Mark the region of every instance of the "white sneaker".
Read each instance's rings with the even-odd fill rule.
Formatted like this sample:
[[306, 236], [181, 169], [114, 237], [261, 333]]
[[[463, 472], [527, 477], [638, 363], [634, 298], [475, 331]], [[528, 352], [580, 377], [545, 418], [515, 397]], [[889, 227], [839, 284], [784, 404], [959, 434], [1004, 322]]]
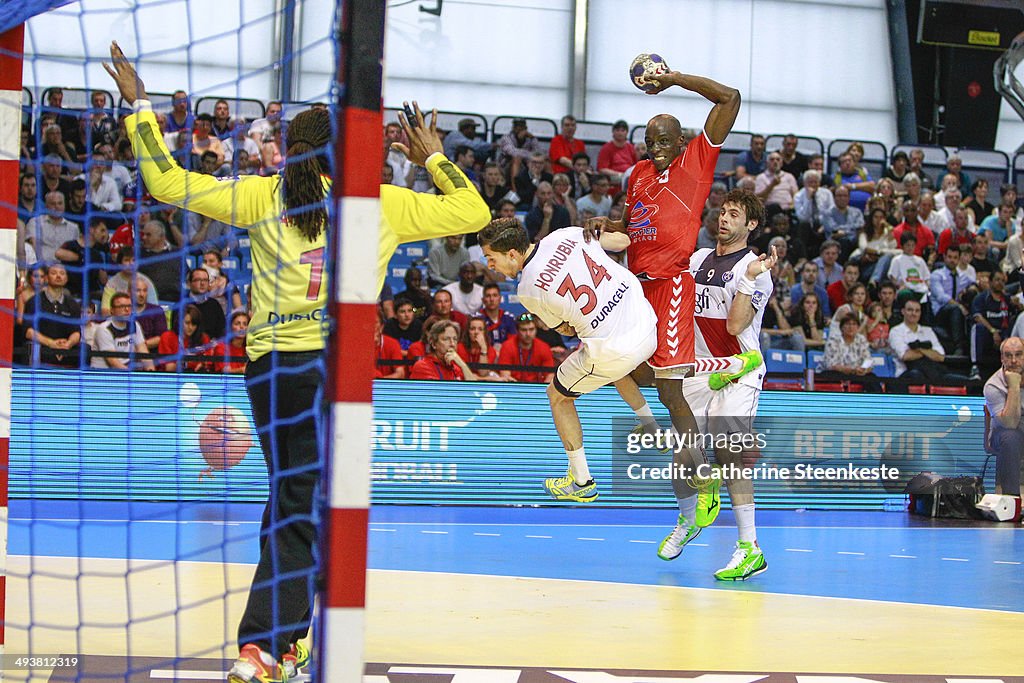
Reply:
[[699, 535], [702, 529], [694, 524], [690, 524], [681, 513], [677, 520], [677, 524], [669, 535], [665, 537], [659, 546], [658, 553], [659, 558], [668, 561], [675, 559], [681, 554], [683, 547]]

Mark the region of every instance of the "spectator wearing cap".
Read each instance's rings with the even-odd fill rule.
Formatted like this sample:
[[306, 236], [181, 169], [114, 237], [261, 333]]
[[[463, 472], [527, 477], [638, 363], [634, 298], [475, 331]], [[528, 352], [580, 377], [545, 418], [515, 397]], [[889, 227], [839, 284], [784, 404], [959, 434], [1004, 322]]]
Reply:
[[623, 174], [638, 162], [637, 152], [633, 144], [628, 141], [628, 123], [623, 120], [617, 120], [612, 127], [612, 139], [601, 147], [598, 157], [597, 166], [598, 172], [608, 177], [612, 187], [617, 190], [622, 180]]
[[476, 130], [479, 124], [474, 118], [464, 118], [459, 121], [457, 130], [449, 132], [444, 139], [443, 146], [445, 155], [454, 162], [456, 149], [463, 144], [473, 150], [476, 159], [482, 162], [487, 161], [491, 154], [493, 145], [477, 135]]
[[574, 170], [576, 155], [585, 153], [585, 145], [583, 141], [575, 138], [577, 123], [576, 118], [570, 115], [565, 115], [561, 121], [561, 132], [552, 139], [549, 148], [549, 157], [552, 167], [552, 173], [569, 173]]
[[534, 203], [535, 194], [539, 185], [543, 182], [552, 183], [553, 175], [545, 170], [546, 158], [542, 152], [536, 152], [531, 154], [524, 168], [514, 178], [514, 189], [519, 198], [518, 209], [524, 211], [528, 211]]
[[[505, 341], [498, 355], [498, 364], [508, 366], [533, 366], [554, 368], [555, 364], [551, 348], [548, 344], [537, 338], [537, 329], [532, 313], [523, 313], [517, 319], [517, 334]], [[550, 383], [554, 372], [509, 369], [500, 371], [501, 378], [513, 379], [517, 382], [531, 382]]]
[[453, 309], [468, 317], [474, 315], [483, 306], [483, 287], [475, 282], [477, 271], [473, 262], [467, 260], [459, 266], [458, 281], [444, 286], [443, 290], [451, 293]]
[[526, 120], [522, 118], [515, 118], [512, 123], [512, 129], [499, 139], [497, 161], [507, 177], [515, 177], [520, 172], [522, 166], [532, 153], [541, 151], [539, 143], [533, 134], [529, 131]]
[[65, 200], [64, 195], [56, 191], [51, 191], [45, 195], [45, 213], [32, 218], [26, 226], [26, 242], [32, 246], [38, 259], [48, 263], [55, 260], [56, 250], [67, 241], [77, 240], [80, 233], [79, 227], [65, 217]]
[[444, 286], [454, 282], [458, 279], [459, 269], [462, 264], [470, 259], [469, 251], [463, 246], [463, 237], [459, 235], [452, 235], [444, 237], [442, 243], [430, 250], [428, 257], [428, 284], [432, 287]]
[[883, 173], [882, 177], [892, 180], [897, 194], [904, 194], [906, 191], [904, 184], [904, 179], [909, 171], [909, 158], [906, 152], [901, 150], [894, 153], [891, 159], [891, 163]]

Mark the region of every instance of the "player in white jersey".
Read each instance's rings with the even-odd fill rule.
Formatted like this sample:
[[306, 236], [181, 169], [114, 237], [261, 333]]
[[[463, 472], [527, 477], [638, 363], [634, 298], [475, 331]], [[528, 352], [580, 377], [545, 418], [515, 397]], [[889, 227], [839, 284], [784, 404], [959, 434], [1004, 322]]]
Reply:
[[[621, 251], [628, 245], [628, 236], [612, 233], [602, 235], [600, 242], [584, 240], [582, 227], [569, 227], [552, 232], [537, 244], [530, 244], [528, 235], [516, 219], [496, 219], [477, 236], [490, 268], [511, 278], [521, 275], [518, 293], [520, 302], [552, 328], [579, 337], [581, 346], [563, 361], [547, 391], [555, 424], [569, 460], [569, 471], [565, 476], [545, 480], [545, 488], [555, 499], [588, 502], [598, 499], [597, 487], [590, 474], [585, 455], [582, 428], [574, 403], [577, 397], [623, 378], [651, 357], [657, 346], [657, 318], [636, 276], [610, 258], [604, 250]], [[730, 358], [721, 361], [739, 367], [743, 362]]]
[[572, 227], [555, 230], [538, 243], [530, 244], [528, 234], [515, 218], [496, 220], [478, 234], [478, 239], [490, 268], [511, 278], [521, 274], [518, 295], [521, 303], [553, 329], [580, 337], [580, 347], [563, 361], [547, 391], [555, 424], [569, 458], [569, 472], [563, 477], [546, 479], [544, 486], [555, 499], [588, 502], [598, 499], [597, 486], [590, 474], [585, 455], [582, 428], [574, 403], [576, 398], [625, 377], [653, 354], [657, 346], [656, 317], [635, 276], [608, 256], [604, 249], [622, 251], [628, 244], [628, 237], [610, 234], [599, 242], [585, 242], [582, 228]]
[[[725, 356], [758, 349], [763, 311], [774, 289], [770, 271], [777, 259], [774, 247], [769, 255], [756, 255], [748, 248], [748, 237], [764, 220], [764, 206], [754, 193], [744, 190], [733, 190], [725, 198], [718, 221], [719, 228], [716, 248], [698, 250], [690, 260], [690, 271], [696, 282], [695, 329], [696, 358]], [[708, 382], [696, 377], [683, 380], [683, 391], [703, 434], [714, 434], [716, 446], [723, 441], [718, 435], [727, 435], [731, 447], [716, 447], [716, 460], [726, 469], [742, 470], [742, 452], [753, 450], [753, 425], [764, 375], [762, 366], [755, 371], [726, 382]], [[731, 561], [714, 575], [721, 580], [743, 580], [767, 570], [767, 564], [756, 540], [752, 478], [725, 477], [739, 531], [737, 546]], [[658, 556], [669, 561], [678, 557], [684, 546], [699, 534], [702, 524], [682, 510], [675, 528], [659, 545]], [[712, 520], [719, 509], [716, 484]]]

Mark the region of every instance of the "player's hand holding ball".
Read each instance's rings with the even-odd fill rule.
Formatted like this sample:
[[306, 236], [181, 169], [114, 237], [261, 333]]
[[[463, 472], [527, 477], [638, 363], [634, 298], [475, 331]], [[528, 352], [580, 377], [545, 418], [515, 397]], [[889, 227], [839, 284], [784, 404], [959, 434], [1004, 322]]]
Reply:
[[642, 53], [634, 58], [630, 66], [629, 72], [632, 83], [639, 89], [648, 94], [657, 94], [674, 84], [671, 78], [672, 71], [662, 57], [656, 54]]

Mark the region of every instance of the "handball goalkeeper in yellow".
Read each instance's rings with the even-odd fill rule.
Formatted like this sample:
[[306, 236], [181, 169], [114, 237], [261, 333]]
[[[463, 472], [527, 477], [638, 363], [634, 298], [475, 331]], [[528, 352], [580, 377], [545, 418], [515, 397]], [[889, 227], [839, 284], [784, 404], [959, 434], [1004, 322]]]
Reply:
[[[322, 356], [326, 343], [328, 286], [325, 269], [331, 172], [327, 151], [331, 142], [331, 115], [321, 107], [302, 112], [289, 123], [285, 137], [287, 162], [280, 176], [222, 179], [181, 169], [168, 152], [142, 82], [115, 42], [111, 46], [112, 65], [103, 64], [133, 112], [124, 122], [148, 193], [159, 200], [249, 231], [253, 264], [251, 295], [252, 321], [247, 334], [246, 386], [270, 479], [270, 495], [262, 520], [259, 560], [238, 632], [240, 653], [227, 678], [235, 683], [267, 683], [291, 679], [309, 660], [309, 651], [300, 643], [307, 635], [311, 616], [317, 531], [311, 521], [312, 504], [321, 469], [319, 446], [325, 442], [316, 420], [321, 410], [324, 380]], [[381, 287], [387, 262], [399, 243], [478, 231], [490, 220], [489, 209], [465, 175], [443, 155], [434, 112], [428, 127], [417, 106], [414, 123], [400, 117], [411, 144], [399, 147], [415, 163], [426, 166], [443, 195], [420, 194], [394, 186], [381, 186], [377, 289]], [[345, 230], [360, 230], [360, 225], [347, 225]], [[369, 344], [372, 329], [364, 331]]]

